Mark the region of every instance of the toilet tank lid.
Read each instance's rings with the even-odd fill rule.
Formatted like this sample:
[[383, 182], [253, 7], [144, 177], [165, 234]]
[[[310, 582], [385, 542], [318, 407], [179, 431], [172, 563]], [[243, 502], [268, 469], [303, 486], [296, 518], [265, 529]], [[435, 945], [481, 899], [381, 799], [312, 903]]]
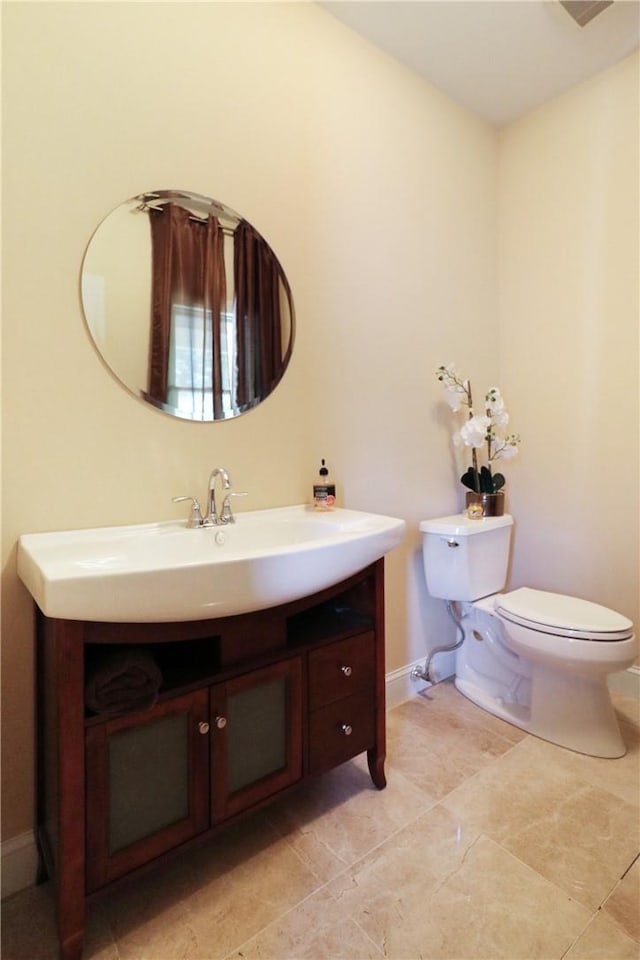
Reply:
[[633, 627], [633, 622], [623, 615], [608, 608], [587, 600], [549, 592], [523, 587], [499, 596], [496, 601], [496, 609], [507, 617], [512, 616], [519, 622], [526, 621], [535, 624], [575, 631], [587, 631], [601, 634], [628, 633]]
[[429, 533], [447, 536], [469, 536], [512, 525], [513, 521], [512, 515], [506, 514], [492, 517], [476, 518], [471, 519], [465, 513], [445, 517], [420, 521], [419, 530], [424, 533]]

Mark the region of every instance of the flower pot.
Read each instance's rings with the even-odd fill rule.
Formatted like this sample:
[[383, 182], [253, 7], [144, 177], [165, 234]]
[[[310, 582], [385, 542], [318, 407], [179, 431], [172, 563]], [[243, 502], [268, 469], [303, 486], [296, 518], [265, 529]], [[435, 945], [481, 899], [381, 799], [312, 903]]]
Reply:
[[481, 517], [497, 516], [502, 516], [504, 513], [504, 492], [500, 491], [493, 493], [477, 493], [473, 491], [466, 491], [466, 505], [467, 509], [472, 505], [480, 505], [482, 510]]

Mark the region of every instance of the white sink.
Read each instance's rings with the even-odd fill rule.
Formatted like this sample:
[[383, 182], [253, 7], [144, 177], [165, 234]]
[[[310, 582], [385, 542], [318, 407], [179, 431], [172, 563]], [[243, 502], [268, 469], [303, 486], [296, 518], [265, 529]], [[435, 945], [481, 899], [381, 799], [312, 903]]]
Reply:
[[304, 505], [238, 513], [234, 525], [189, 529], [183, 521], [23, 535], [19, 540], [18, 573], [44, 614], [53, 618], [115, 622], [148, 622], [194, 620], [233, 615], [266, 608], [307, 596], [343, 580], [393, 549], [403, 538], [405, 522], [396, 518], [344, 509], [318, 514]]

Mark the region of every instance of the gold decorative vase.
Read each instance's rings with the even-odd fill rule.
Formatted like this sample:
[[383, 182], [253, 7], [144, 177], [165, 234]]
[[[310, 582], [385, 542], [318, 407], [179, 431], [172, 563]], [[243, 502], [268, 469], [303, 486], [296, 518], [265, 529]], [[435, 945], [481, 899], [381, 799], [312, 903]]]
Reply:
[[481, 517], [500, 516], [504, 515], [504, 492], [500, 491], [493, 493], [477, 493], [473, 491], [466, 491], [466, 506], [468, 512]]

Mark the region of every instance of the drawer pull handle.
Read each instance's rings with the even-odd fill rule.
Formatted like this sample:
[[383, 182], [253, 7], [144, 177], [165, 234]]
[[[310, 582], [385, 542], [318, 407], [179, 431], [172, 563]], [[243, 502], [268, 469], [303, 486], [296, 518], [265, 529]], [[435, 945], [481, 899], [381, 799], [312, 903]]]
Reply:
[[225, 717], [218, 715], [215, 719], [215, 724], [217, 728], [221, 730], [225, 728], [227, 724], [227, 720]]
[[198, 729], [200, 734], [204, 735], [208, 733], [210, 728], [209, 722], [204, 721], [200, 721], [198, 725]]
[[343, 723], [341, 727], [341, 731], [345, 736], [349, 736], [352, 734], [353, 730], [352, 726], [350, 724], [344, 723]]
[[340, 669], [342, 673], [345, 677], [350, 677], [352, 674], [352, 669], [350, 666], [346, 665], [341, 665]]

